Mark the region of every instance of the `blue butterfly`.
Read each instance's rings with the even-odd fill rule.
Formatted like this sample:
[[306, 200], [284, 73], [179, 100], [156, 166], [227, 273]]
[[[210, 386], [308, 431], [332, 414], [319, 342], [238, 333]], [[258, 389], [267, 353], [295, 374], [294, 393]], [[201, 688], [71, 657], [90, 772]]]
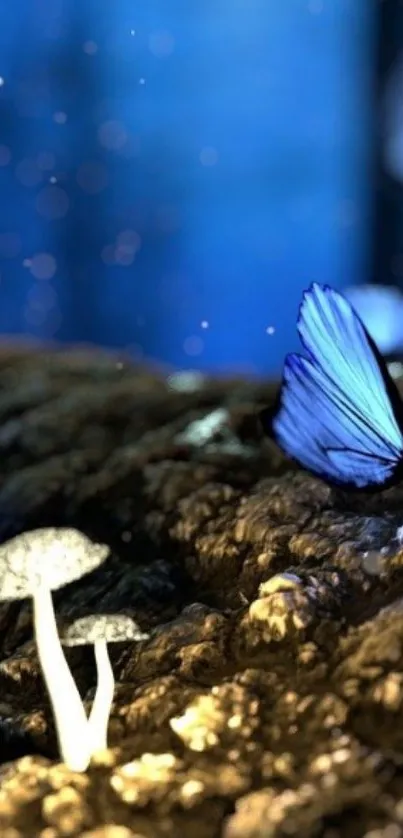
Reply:
[[329, 483], [347, 489], [372, 491], [382, 489], [403, 478], [403, 405], [382, 356], [355, 311], [346, 299], [332, 288], [314, 283], [304, 294], [298, 317], [298, 331], [307, 356], [289, 354], [286, 358], [281, 389], [274, 409], [263, 410], [261, 417], [264, 429], [287, 454], [308, 470], [323, 478]]

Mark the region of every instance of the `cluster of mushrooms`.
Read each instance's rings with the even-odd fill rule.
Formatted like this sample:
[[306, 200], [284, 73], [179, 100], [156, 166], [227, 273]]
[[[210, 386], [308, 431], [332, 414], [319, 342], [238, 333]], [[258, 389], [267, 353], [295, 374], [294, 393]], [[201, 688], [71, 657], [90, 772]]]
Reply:
[[[71, 624], [60, 639], [58, 632], [52, 600], [52, 592], [96, 569], [108, 556], [109, 550], [106, 545], [95, 543], [82, 533], [72, 528], [43, 528], [21, 534], [0, 546], [0, 600], [13, 600], [31, 597], [33, 602], [33, 625], [39, 660], [53, 711], [61, 758], [71, 770], [81, 772], [86, 770], [93, 754], [107, 747], [107, 729], [114, 691], [114, 678], [107, 648], [108, 643], [143, 640], [149, 638], [130, 617], [121, 614], [84, 616]], [[67, 646], [93, 644], [97, 671], [97, 686], [92, 708], [88, 719], [75, 682], [62, 649], [62, 643]]]

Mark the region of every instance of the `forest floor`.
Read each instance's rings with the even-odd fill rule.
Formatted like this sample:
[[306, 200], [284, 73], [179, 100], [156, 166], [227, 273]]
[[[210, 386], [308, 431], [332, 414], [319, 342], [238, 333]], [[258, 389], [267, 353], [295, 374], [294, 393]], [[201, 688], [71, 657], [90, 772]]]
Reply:
[[[147, 641], [110, 647], [117, 685], [109, 732], [110, 750], [97, 754], [86, 774], [74, 774], [59, 762], [51, 713], [32, 637], [31, 607], [27, 601], [0, 603], [0, 835], [4, 838], [278, 838], [403, 838], [403, 486], [371, 497], [341, 495], [291, 465], [261, 433], [256, 413], [274, 398], [273, 385], [238, 379], [227, 381], [165, 379], [116, 356], [84, 350], [63, 352], [8, 347], [0, 349], [0, 543], [23, 531], [45, 526], [73, 526], [109, 546], [112, 554], [98, 570], [54, 595], [57, 617], [62, 626], [87, 613], [128, 613], [151, 636]], [[88, 708], [94, 693], [95, 667], [91, 648], [67, 650], [68, 660]]]

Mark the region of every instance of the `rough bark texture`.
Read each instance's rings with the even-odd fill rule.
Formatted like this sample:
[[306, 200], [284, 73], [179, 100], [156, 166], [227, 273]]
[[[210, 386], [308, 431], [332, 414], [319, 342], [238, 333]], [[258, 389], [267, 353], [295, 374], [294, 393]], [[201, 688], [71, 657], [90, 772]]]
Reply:
[[[301, 838], [401, 838], [403, 831], [403, 529], [403, 486], [376, 496], [343, 496], [291, 466], [260, 433], [255, 414], [274, 397], [274, 387], [244, 381], [206, 382], [191, 392], [181, 392], [159, 377], [115, 357], [84, 351], [66, 353], [5, 347], [0, 354], [0, 542], [26, 529], [50, 525], [71, 525], [110, 545], [112, 555], [100, 569], [54, 596], [60, 628], [86, 613], [125, 612], [152, 634], [148, 641], [110, 647], [117, 685], [109, 732], [110, 750], [98, 755], [85, 775], [71, 774], [58, 760], [52, 719], [32, 640], [30, 603], [0, 603], [0, 835], [4, 838], [71, 838], [281, 838], [292, 835]], [[96, 681], [92, 649], [67, 651], [72, 670], [89, 709]]]

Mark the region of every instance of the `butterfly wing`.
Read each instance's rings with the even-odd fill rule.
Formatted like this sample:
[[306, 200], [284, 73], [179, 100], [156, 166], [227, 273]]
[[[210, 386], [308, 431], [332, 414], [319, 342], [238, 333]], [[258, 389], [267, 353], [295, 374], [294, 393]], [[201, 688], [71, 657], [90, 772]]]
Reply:
[[308, 358], [293, 353], [287, 357], [279, 402], [271, 416], [264, 410], [262, 417], [264, 427], [274, 438], [283, 450], [309, 470], [337, 485], [362, 489], [381, 488], [392, 481], [403, 461], [403, 409], [395, 386], [387, 371], [385, 363], [358, 316], [344, 297], [330, 288], [315, 284], [305, 293], [299, 316], [298, 330]]

